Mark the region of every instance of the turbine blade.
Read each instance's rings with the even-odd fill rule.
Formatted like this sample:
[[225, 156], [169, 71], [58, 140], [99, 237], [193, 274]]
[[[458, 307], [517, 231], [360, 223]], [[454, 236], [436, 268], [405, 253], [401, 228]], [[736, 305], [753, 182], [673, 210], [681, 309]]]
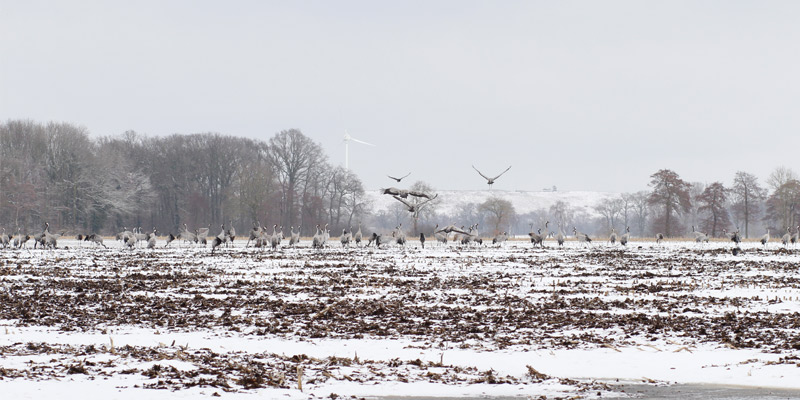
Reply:
[[371, 146], [376, 147], [376, 145], [359, 140], [354, 138], [350, 137], [350, 140], [355, 142], [360, 143], [362, 144]]

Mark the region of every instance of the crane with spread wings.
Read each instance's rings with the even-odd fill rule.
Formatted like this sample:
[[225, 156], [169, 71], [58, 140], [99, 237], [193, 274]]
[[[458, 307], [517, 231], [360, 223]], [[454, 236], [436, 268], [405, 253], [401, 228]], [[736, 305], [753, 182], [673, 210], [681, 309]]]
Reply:
[[487, 180], [487, 184], [490, 185], [490, 189], [497, 179], [504, 174], [509, 170], [510, 170], [511, 166], [508, 167], [508, 168], [498, 175], [494, 177], [489, 177], [485, 175], [480, 171], [473, 165], [472, 167], [485, 179]]

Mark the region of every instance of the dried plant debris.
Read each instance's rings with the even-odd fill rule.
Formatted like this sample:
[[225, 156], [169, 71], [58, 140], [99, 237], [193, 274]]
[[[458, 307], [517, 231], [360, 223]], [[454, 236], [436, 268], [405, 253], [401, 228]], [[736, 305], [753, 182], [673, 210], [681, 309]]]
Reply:
[[[504, 248], [375, 249], [290, 249], [279, 253], [227, 247], [213, 254], [201, 249], [168, 249], [142, 253], [107, 249], [5, 252], [0, 267], [0, 319], [17, 327], [40, 326], [67, 332], [100, 332], [122, 326], [172, 331], [214, 330], [252, 338], [267, 336], [293, 340], [385, 338], [411, 340], [429, 348], [446, 347], [492, 351], [507, 349], [567, 349], [589, 347], [616, 349], [668, 338], [681, 338], [680, 351], [690, 352], [695, 345], [706, 343], [787, 354], [800, 348], [800, 313], [780, 304], [797, 304], [800, 279], [796, 255], [772, 251], [752, 251], [734, 258], [727, 248], [711, 249], [681, 246], [623, 251], [597, 248], [533, 249], [512, 244]], [[0, 348], [0, 355], [53, 354], [52, 360], [31, 368], [0, 368], [0, 378], [52, 379], [68, 375], [137, 374], [147, 377], [150, 387], [179, 388], [205, 385], [226, 390], [247, 390], [266, 387], [303, 388], [331, 379], [362, 382], [427, 381], [449, 384], [538, 382], [553, 379], [531, 367], [515, 377], [458, 367], [413, 361], [374, 361], [240, 353], [215, 354], [209, 351], [166, 346], [162, 348], [114, 347], [112, 342], [104, 349], [71, 347], [49, 343], [26, 343]], [[179, 360], [194, 366], [187, 371], [163, 361]], [[129, 366], [132, 360], [155, 363], [145, 367]], [[92, 361], [101, 352], [105, 361]], [[125, 368], [114, 367], [125, 358]]]
[[61, 379], [72, 374], [82, 374], [97, 377], [108, 377], [116, 375], [140, 375], [145, 378], [143, 388], [174, 390], [195, 387], [212, 387], [228, 392], [236, 392], [269, 387], [286, 389], [298, 387], [299, 378], [302, 384], [312, 386], [331, 380], [358, 382], [364, 384], [376, 384], [389, 381], [404, 382], [431, 382], [451, 385], [485, 383], [494, 385], [509, 384], [542, 383], [549, 380], [574, 386], [581, 390], [610, 390], [604, 383], [566, 381], [538, 373], [531, 366], [527, 375], [520, 377], [498, 375], [492, 370], [482, 370], [415, 360], [402, 360], [376, 361], [334, 357], [319, 359], [302, 354], [289, 356], [267, 353], [216, 353], [208, 349], [184, 350], [178, 347], [144, 347], [122, 346], [112, 358], [105, 348], [100, 351], [84, 347], [63, 345], [53, 346], [34, 343], [19, 344], [0, 348], [5, 357], [15, 357], [39, 354], [36, 350], [48, 349], [47, 360], [27, 363], [25, 369], [0, 369], [0, 379], [25, 378], [34, 380]]

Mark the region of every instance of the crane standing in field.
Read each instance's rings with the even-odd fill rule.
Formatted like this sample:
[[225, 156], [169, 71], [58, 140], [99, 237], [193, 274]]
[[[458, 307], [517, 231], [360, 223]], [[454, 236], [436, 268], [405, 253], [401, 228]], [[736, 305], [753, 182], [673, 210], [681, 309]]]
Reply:
[[353, 238], [356, 244], [356, 246], [360, 247], [360, 244], [362, 240], [363, 234], [362, 236], [361, 223], [359, 223], [359, 227], [357, 232], [354, 234]]
[[352, 234], [345, 229], [347, 228], [343, 228], [342, 233], [340, 236], [340, 241], [342, 245], [342, 247], [346, 247], [349, 245], [352, 238]]
[[99, 245], [105, 248], [108, 248], [104, 245], [102, 236], [96, 234], [96, 233], [92, 233], [84, 237], [84, 241], [85, 241]]
[[270, 245], [273, 251], [277, 249], [281, 242], [284, 238], [283, 227], [278, 227], [276, 223], [273, 227], [273, 233], [270, 237]]
[[226, 235], [228, 239], [227, 243], [228, 243], [229, 246], [233, 247], [233, 243], [235, 239], [236, 235], [236, 231], [234, 226], [231, 219], [230, 221], [229, 219], [229, 224], [230, 228], [227, 230]]
[[438, 230], [439, 226], [440, 225], [436, 224], [433, 235], [436, 241], [441, 244], [446, 245], [447, 243], [447, 234], [442, 232]]
[[786, 232], [781, 238], [781, 243], [786, 247], [788, 247], [789, 242], [790, 244], [792, 234], [791, 233], [791, 229], [788, 227], [787, 226]]
[[537, 232], [533, 232], [533, 224], [530, 224], [531, 230], [529, 234], [534, 247], [538, 244], [542, 248], [544, 248], [544, 240], [546, 239], [548, 232], [549, 221], [546, 221], [545, 226], [544, 233], [542, 233], [542, 229], [538, 229]]
[[627, 246], [627, 244], [629, 241], [630, 235], [629, 231], [629, 227], [626, 226], [626, 233], [621, 236], [620, 239], [620, 244], [624, 246]]
[[300, 242], [300, 231], [296, 232], [295, 233], [294, 226], [290, 227], [290, 237], [289, 246], [292, 247]]
[[49, 222], [45, 222], [43, 231], [33, 236], [34, 242], [34, 248], [35, 250], [38, 244], [40, 247], [44, 247], [45, 241], [45, 235], [50, 233], [49, 232]]
[[698, 243], [708, 242], [709, 238], [707, 234], [699, 231], [696, 231], [695, 226], [692, 226], [692, 231], [695, 237], [695, 241]]
[[157, 232], [155, 228], [154, 228], [152, 233], [149, 235], [147, 247], [149, 249], [155, 249], [157, 240]]
[[[185, 242], [193, 243], [197, 243], [197, 235], [189, 230], [188, 229], [187, 224], [184, 223], [183, 226], [184, 230], [183, 231], [179, 233], [178, 238]], [[125, 233], [124, 231], [123, 234]]]
[[222, 245], [227, 242], [228, 239], [225, 228], [224, 229], [224, 224], [221, 224], [221, 232], [214, 239], [212, 243], [212, 248], [211, 253], [214, 254], [216, 248]]
[[585, 244], [587, 247], [592, 240], [587, 234], [577, 231], [576, 227], [573, 227], [573, 232], [575, 235], [578, 242], [581, 243]]
[[317, 225], [316, 233], [312, 238], [312, 248], [320, 249], [324, 247], [326, 242], [328, 239], [328, 227], [327, 229], [328, 224], [326, 224], [321, 231], [319, 225]]
[[25, 247], [27, 242], [31, 237], [27, 234], [23, 235], [18, 230], [18, 234], [14, 237], [13, 242], [13, 246], [18, 249]]
[[508, 235], [506, 231], [503, 232], [498, 234], [493, 238], [492, 244], [498, 244], [499, 246], [503, 246], [504, 244], [508, 239]]
[[209, 234], [210, 230], [210, 223], [207, 227], [203, 228], [199, 228], [195, 230], [195, 243], [199, 243], [204, 245], [207, 244], [207, 238]]
[[738, 247], [741, 241], [741, 238], [739, 228], [738, 230], [738, 227], [736, 231], [732, 233], [728, 233], [727, 230], [723, 229], [723, 235], [727, 237], [733, 242], [735, 243], [737, 247]]
[[195, 235], [195, 243], [199, 243], [201, 245], [205, 246], [207, 243], [207, 238], [210, 228], [206, 229], [207, 228], [202, 228], [200, 229], [196, 229], [194, 233]]
[[557, 243], [559, 246], [563, 246], [565, 241], [565, 236], [562, 230], [561, 225], [559, 225], [558, 229], [558, 233], [557, 233], [555, 238], [556, 238]]

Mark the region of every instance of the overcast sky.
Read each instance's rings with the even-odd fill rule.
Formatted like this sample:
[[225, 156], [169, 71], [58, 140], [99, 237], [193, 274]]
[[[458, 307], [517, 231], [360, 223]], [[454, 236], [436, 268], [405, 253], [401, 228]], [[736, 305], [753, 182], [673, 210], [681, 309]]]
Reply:
[[440, 189], [483, 189], [487, 186], [470, 164], [493, 176], [512, 164], [513, 168], [494, 185], [497, 190], [536, 190], [555, 185], [561, 190], [630, 191], [646, 189], [650, 174], [663, 167], [675, 170], [687, 181], [730, 183], [736, 170], [746, 170], [763, 179], [780, 164], [797, 169], [800, 119], [800, 2], [763, 1], [548, 1], [223, 1], [0, 1], [0, 120], [66, 121], [85, 126], [93, 136], [116, 135], [130, 129], [147, 135], [210, 132], [265, 139], [284, 129], [296, 128], [323, 145], [333, 164], [344, 164], [343, 131], [378, 147], [350, 144], [350, 166], [371, 189], [392, 184], [384, 175], [412, 173], [409, 183], [421, 179]]

